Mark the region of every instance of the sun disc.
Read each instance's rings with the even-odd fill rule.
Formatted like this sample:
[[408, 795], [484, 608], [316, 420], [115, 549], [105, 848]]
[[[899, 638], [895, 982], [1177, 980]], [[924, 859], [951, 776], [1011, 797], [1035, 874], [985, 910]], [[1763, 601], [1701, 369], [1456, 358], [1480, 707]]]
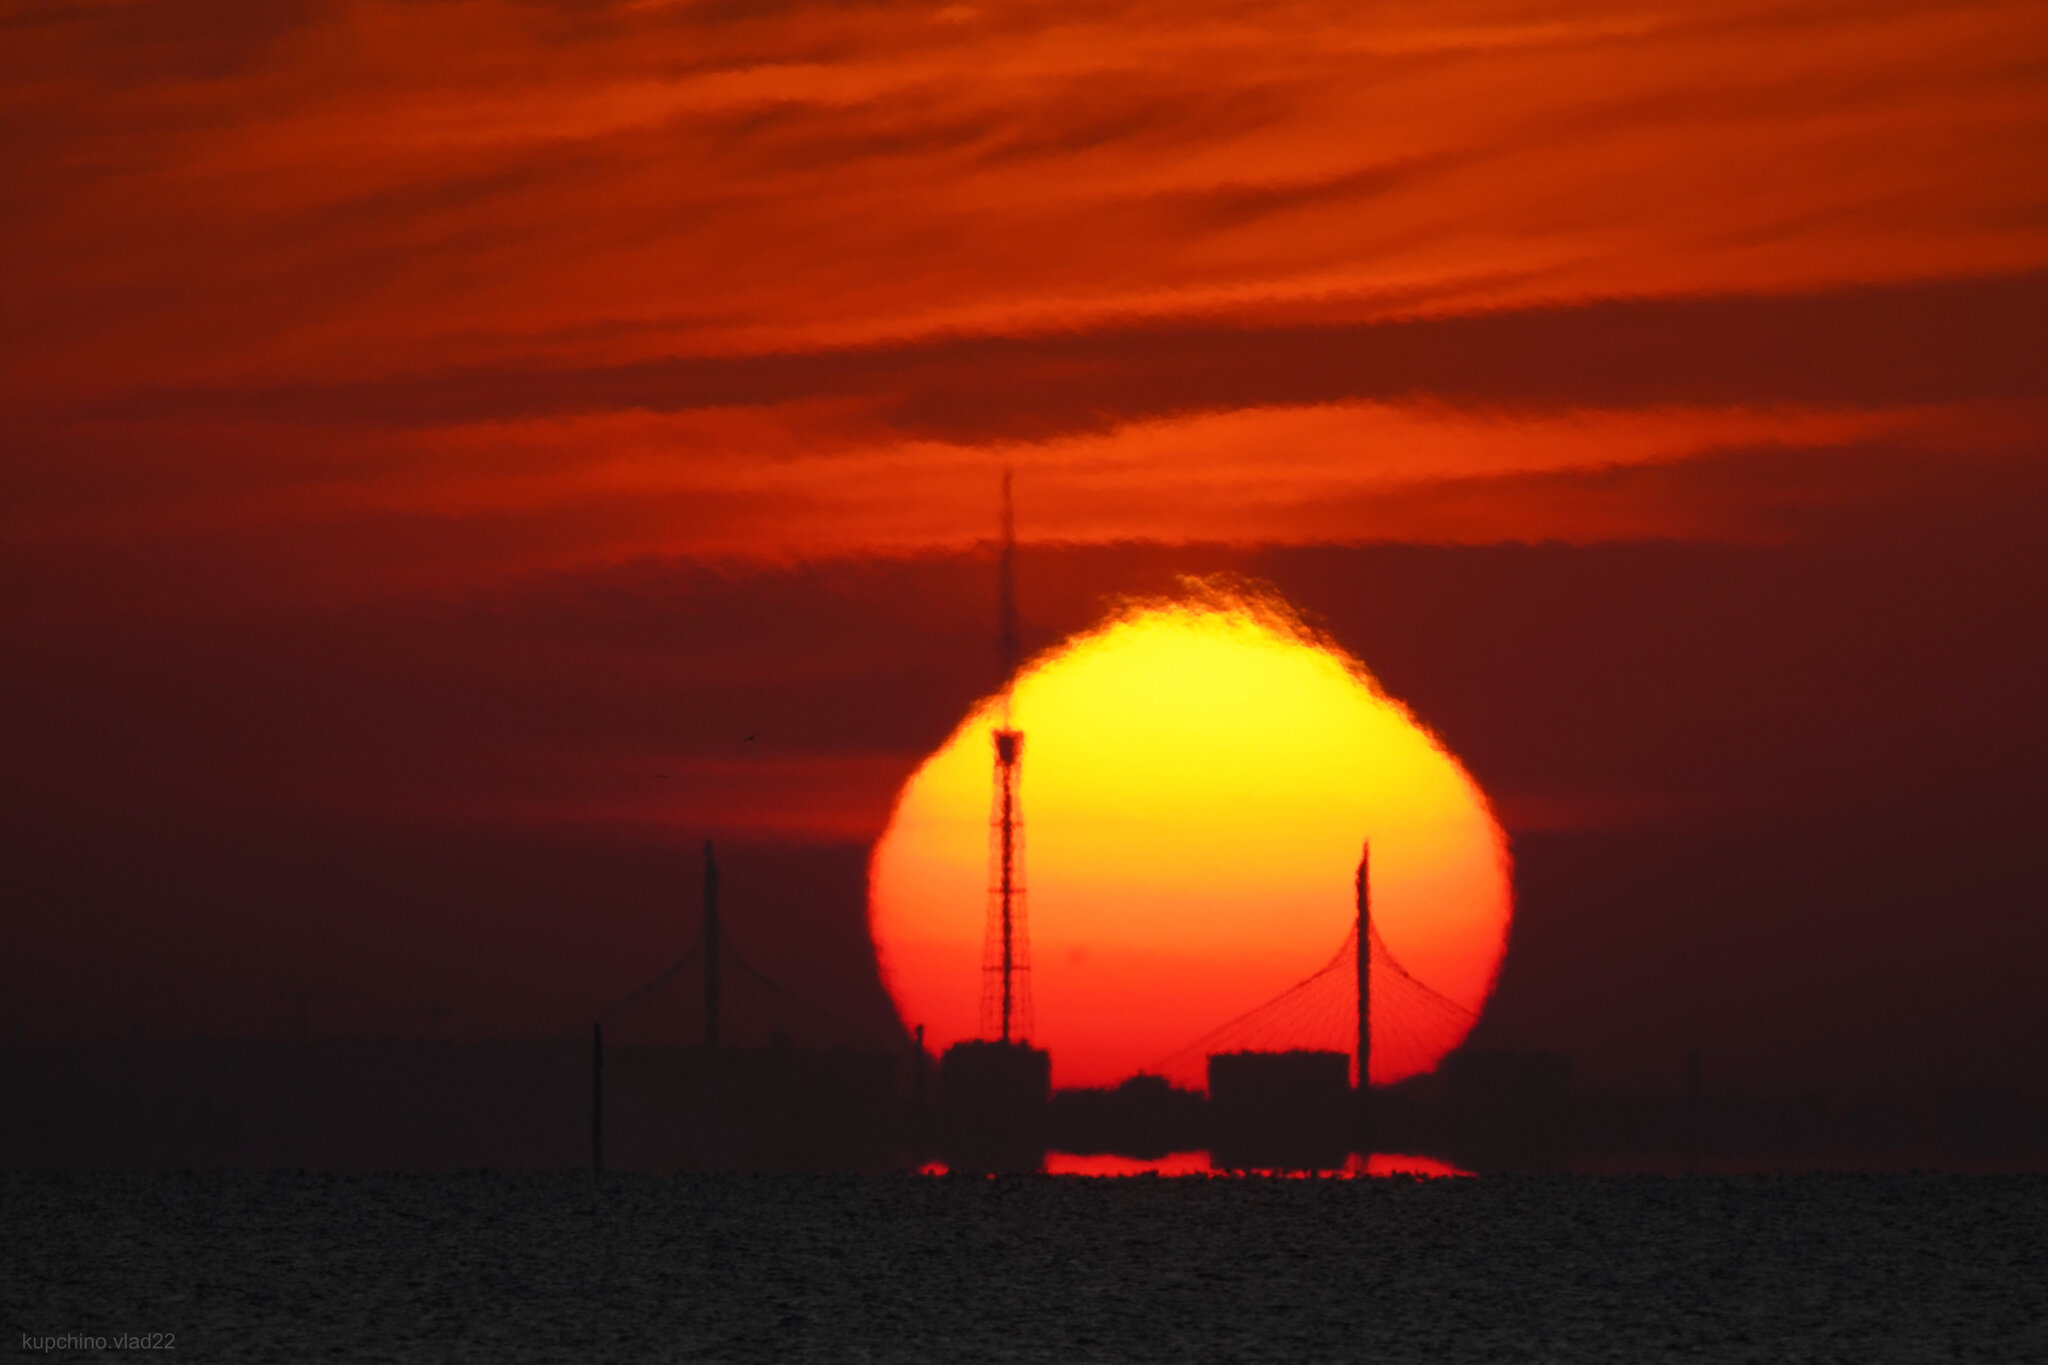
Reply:
[[[1363, 667], [1266, 600], [1215, 599], [1139, 606], [1024, 668], [1011, 690], [1011, 723], [1026, 736], [1021, 769], [1025, 908], [1034, 1043], [1051, 1050], [1056, 1085], [1108, 1085], [1147, 1068], [1199, 1085], [1201, 1056], [1188, 1045], [1328, 965], [1354, 925], [1352, 877], [1363, 842], [1371, 842], [1374, 927], [1400, 968], [1448, 1004], [1414, 1019], [1382, 1017], [1381, 969], [1374, 971], [1374, 1082], [1384, 1084], [1429, 1068], [1462, 1038], [1491, 991], [1512, 915], [1505, 839], [1477, 785], [1434, 736], [1380, 689]], [[870, 865], [870, 922], [885, 979], [906, 1024], [923, 1024], [931, 1048], [980, 1035], [983, 946], [989, 904], [992, 731], [1002, 723], [999, 701], [979, 704], [904, 787]], [[1279, 1022], [1270, 1046], [1353, 1048], [1340, 1010], [1326, 1000], [1319, 1016]]]

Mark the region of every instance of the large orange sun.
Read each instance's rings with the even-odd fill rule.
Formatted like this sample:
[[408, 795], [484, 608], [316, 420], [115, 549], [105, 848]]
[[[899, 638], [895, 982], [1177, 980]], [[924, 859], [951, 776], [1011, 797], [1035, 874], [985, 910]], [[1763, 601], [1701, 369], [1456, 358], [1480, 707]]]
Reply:
[[[1450, 753], [1354, 661], [1267, 600], [1212, 597], [1193, 603], [1142, 605], [1030, 664], [1014, 683], [1010, 723], [1024, 735], [1020, 786], [1033, 1043], [1050, 1050], [1057, 1086], [1109, 1085], [1148, 1069], [1199, 1085], [1202, 1059], [1189, 1045], [1326, 966], [1354, 926], [1353, 876], [1363, 842], [1370, 841], [1373, 922], [1394, 963], [1434, 996], [1396, 979], [1392, 965], [1374, 964], [1373, 1079], [1382, 1085], [1428, 1068], [1461, 1040], [1490, 993], [1512, 915], [1506, 841], [1480, 789]], [[973, 711], [904, 786], [870, 866], [870, 923], [886, 980], [905, 1024], [922, 1025], [933, 1050], [982, 1034], [983, 948], [989, 909], [993, 730], [1002, 724], [1002, 702], [992, 698]], [[1342, 969], [1303, 1007], [1269, 1020], [1258, 1045], [1350, 1048], [1356, 994]], [[1406, 1009], [1408, 995], [1433, 1007]]]

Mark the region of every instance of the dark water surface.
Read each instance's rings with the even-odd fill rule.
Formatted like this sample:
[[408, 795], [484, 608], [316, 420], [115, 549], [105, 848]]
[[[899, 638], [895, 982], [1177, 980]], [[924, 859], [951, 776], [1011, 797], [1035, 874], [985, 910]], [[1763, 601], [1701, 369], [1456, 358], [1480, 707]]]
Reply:
[[1705, 1178], [1494, 1177], [1448, 1180], [676, 1177], [503, 1176], [0, 1175], [0, 1321], [9, 1353], [51, 1337], [176, 1334], [171, 1358], [252, 1360], [1001, 1361], [2048, 1361], [2048, 1177], [1941, 1176]]

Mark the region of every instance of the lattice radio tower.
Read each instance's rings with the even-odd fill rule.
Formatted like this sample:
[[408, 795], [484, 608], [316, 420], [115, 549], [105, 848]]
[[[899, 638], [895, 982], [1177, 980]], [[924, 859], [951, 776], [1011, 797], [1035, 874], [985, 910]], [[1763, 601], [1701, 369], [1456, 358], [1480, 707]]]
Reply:
[[995, 756], [991, 820], [989, 905], [983, 959], [982, 1033], [1007, 1043], [1028, 1038], [1032, 1028], [1026, 900], [1023, 873], [1023, 825], [1019, 786], [1023, 733], [1012, 724], [1012, 680], [1019, 661], [1018, 622], [1013, 585], [1015, 536], [1010, 473], [1005, 471], [1002, 482], [1002, 540], [998, 562], [998, 618], [997, 651], [1000, 676], [1001, 723], [993, 732]]

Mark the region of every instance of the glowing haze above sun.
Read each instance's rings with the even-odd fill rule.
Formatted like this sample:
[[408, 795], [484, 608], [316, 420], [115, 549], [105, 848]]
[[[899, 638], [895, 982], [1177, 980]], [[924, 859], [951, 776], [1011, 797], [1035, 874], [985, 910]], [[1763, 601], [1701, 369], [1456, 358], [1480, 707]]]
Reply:
[[[1013, 685], [1012, 723], [1025, 734], [1020, 782], [1034, 1044], [1050, 1049], [1058, 1086], [1108, 1085], [1160, 1064], [1227, 1021], [1264, 1003], [1329, 963], [1354, 924], [1353, 876], [1363, 841], [1371, 841], [1373, 922], [1389, 952], [1410, 975], [1476, 1016], [1491, 990], [1512, 916], [1507, 845], [1482, 792], [1453, 756], [1352, 659], [1304, 629], [1277, 603], [1213, 594], [1197, 602], [1143, 604], [1027, 666]], [[992, 730], [1001, 723], [1001, 702], [991, 697], [972, 712], [904, 786], [870, 868], [870, 921], [885, 977], [905, 1024], [921, 1024], [934, 1051], [980, 1034], [984, 932], [989, 917]], [[1382, 1085], [1431, 1066], [1462, 1038], [1471, 1021], [1438, 1019], [1399, 1050], [1374, 1047], [1373, 1079]], [[1296, 1032], [1260, 1045], [1351, 1048], [1345, 1020], [1321, 1016], [1282, 1026]], [[1199, 1055], [1167, 1068], [1178, 1080], [1200, 1083]], [[1381, 968], [1375, 966], [1374, 1031], [1381, 1036]]]

